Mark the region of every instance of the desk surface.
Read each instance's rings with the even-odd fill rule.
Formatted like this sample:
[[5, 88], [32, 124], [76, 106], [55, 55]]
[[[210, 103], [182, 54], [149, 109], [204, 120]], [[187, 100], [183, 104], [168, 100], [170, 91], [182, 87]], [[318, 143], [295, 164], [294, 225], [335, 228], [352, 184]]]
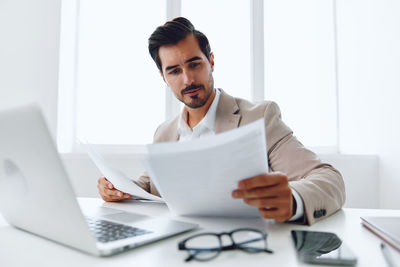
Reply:
[[[351, 248], [358, 258], [358, 266], [387, 266], [380, 250], [380, 240], [360, 225], [360, 216], [377, 215], [400, 216], [400, 210], [354, 209], [344, 209], [310, 227], [302, 225], [271, 223], [267, 223], [261, 219], [246, 219], [236, 220], [225, 218], [209, 218], [175, 217], [171, 215], [165, 205], [156, 203], [147, 203], [132, 201], [128, 201], [121, 203], [104, 203], [101, 199], [87, 198], [79, 199], [82, 208], [85, 212], [89, 212], [97, 207], [102, 206], [140, 213], [152, 216], [163, 216], [190, 222], [194, 222], [200, 224], [200, 229], [143, 246], [111, 257], [101, 258], [89, 255], [19, 230], [7, 224], [5, 220], [0, 216], [0, 266], [7, 266], [141, 266], [235, 266], [246, 266], [250, 267], [263, 266], [307, 266], [297, 261], [296, 255], [289, 230], [298, 229], [335, 232]], [[196, 262], [184, 263], [186, 252], [178, 251], [177, 246], [178, 241], [195, 233], [207, 231], [227, 231], [239, 227], [254, 227], [268, 231], [268, 244], [275, 254], [249, 254], [239, 251], [233, 251], [223, 252], [215, 259], [206, 263]], [[392, 251], [396, 261], [400, 255]]]

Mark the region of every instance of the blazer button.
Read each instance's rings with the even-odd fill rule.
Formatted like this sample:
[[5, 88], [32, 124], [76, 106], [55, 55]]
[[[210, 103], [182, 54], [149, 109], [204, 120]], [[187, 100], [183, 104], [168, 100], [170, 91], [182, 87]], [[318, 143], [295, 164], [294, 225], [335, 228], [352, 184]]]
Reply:
[[314, 215], [313, 213], [314, 217], [315, 218], [319, 218], [320, 217], [319, 212], [319, 210], [317, 211], [318, 210], [314, 211]]
[[313, 216], [314, 214], [314, 218], [319, 218], [325, 215], [326, 211], [324, 210], [315, 210]]

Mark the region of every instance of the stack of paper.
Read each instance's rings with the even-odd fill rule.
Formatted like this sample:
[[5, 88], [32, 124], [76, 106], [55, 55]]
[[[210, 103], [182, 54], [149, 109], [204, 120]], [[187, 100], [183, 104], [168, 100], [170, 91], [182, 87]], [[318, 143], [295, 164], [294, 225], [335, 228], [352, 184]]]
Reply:
[[148, 155], [144, 162], [145, 167], [158, 190], [172, 212], [179, 215], [212, 216], [247, 217], [259, 217], [258, 209], [245, 204], [242, 199], [232, 199], [231, 194], [240, 180], [268, 172], [268, 165], [264, 119], [260, 120], [239, 128], [213, 136], [185, 142], [161, 143], [148, 145]]
[[249, 206], [240, 199], [233, 199], [231, 195], [232, 191], [237, 189], [237, 185], [240, 180], [268, 172], [268, 161], [266, 149], [266, 142], [264, 120], [260, 120], [239, 128], [213, 136], [195, 140], [182, 142], [159, 143], [148, 145], [148, 155], [143, 162], [153, 182], [164, 199], [162, 199], [147, 192], [137, 185], [123, 173], [109, 165], [90, 145], [86, 144], [87, 151], [90, 157], [105, 177], [119, 190], [139, 198], [161, 201], [165, 201], [172, 212], [178, 215], [213, 216], [244, 217], [260, 217], [257, 208]]
[[115, 168], [108, 164], [100, 154], [96, 151], [86, 142], [85, 146], [89, 156], [103, 175], [112, 183], [115, 188], [125, 193], [128, 193], [137, 198], [140, 198], [152, 200], [164, 202], [161, 198], [151, 194], [135, 184], [129, 177], [119, 170]]

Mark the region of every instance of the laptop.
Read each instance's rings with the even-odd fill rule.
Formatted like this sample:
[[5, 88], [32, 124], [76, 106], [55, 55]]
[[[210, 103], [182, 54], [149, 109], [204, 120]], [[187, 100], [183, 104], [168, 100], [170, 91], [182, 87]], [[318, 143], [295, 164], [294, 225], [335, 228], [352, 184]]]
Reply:
[[400, 252], [400, 216], [394, 217], [396, 216], [366, 216], [361, 218], [362, 225], [374, 234], [390, 245], [398, 251]]
[[99, 256], [108, 256], [132, 248], [197, 228], [197, 225], [169, 219], [157, 218], [104, 207], [100, 212], [91, 217], [85, 217], [78, 203], [71, 184], [45, 122], [39, 107], [35, 105], [30, 105], [0, 112], [0, 211], [8, 223], [20, 229], [85, 252]]

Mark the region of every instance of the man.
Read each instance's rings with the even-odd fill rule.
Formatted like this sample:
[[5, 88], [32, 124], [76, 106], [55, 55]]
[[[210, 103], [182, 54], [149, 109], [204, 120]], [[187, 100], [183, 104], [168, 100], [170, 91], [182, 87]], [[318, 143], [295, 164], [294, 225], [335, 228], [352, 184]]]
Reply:
[[[205, 137], [236, 128], [261, 118], [265, 121], [269, 165], [272, 172], [241, 180], [238, 184], [238, 188], [232, 192], [232, 197], [242, 199], [249, 205], [257, 207], [261, 215], [265, 218], [274, 219], [279, 222], [292, 221], [311, 224], [333, 213], [342, 207], [345, 200], [344, 182], [339, 172], [331, 166], [320, 161], [314, 153], [306, 149], [293, 135], [292, 131], [282, 122], [278, 106], [274, 102], [266, 101], [256, 105], [242, 99], [232, 97], [222, 90], [214, 88], [213, 74], [214, 66], [214, 56], [211, 50], [208, 40], [205, 35], [195, 29], [189, 20], [180, 17], [166, 23], [156, 29], [149, 39], [149, 51], [159, 70], [164, 81], [180, 101], [185, 104], [182, 113], [172, 120], [165, 122], [159, 126], [154, 135], [154, 142], [179, 141]], [[105, 177], [99, 179], [98, 184], [99, 193], [105, 201], [117, 201], [131, 197], [130, 195], [116, 190]], [[148, 177], [145, 173], [136, 184], [156, 195], [160, 195]]]

